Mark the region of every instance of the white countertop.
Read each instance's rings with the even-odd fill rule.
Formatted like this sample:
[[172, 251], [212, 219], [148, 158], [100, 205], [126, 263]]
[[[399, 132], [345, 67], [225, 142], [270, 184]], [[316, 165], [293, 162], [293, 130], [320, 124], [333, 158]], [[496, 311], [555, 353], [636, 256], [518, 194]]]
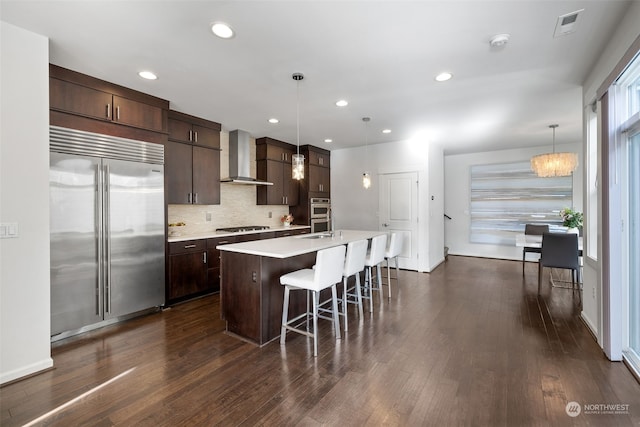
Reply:
[[228, 244], [217, 246], [220, 251], [225, 251], [276, 258], [287, 258], [308, 253], [315, 252], [319, 250], [343, 244], [347, 244], [353, 241], [368, 239], [386, 233], [382, 231], [345, 230], [335, 230], [333, 237], [314, 238], [314, 236], [325, 235], [330, 233], [315, 233], [246, 242], [240, 243]]
[[204, 239], [220, 237], [234, 236], [241, 235], [283, 231], [299, 229], [309, 229], [311, 226], [297, 225], [292, 225], [289, 227], [275, 227], [267, 229], [238, 232], [222, 232], [212, 231], [197, 233], [172, 236], [168, 236], [168, 241], [169, 243], [182, 241]]

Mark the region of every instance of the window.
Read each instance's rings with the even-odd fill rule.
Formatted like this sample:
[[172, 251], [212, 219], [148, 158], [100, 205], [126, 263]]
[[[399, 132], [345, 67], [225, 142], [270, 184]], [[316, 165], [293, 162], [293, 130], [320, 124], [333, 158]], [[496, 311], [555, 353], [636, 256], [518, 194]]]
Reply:
[[623, 347], [622, 351], [623, 357], [640, 376], [640, 176], [640, 97], [640, 57], [637, 57], [615, 83], [615, 99], [614, 108], [616, 143], [616, 155], [611, 161], [616, 162], [609, 167], [620, 165], [616, 173], [620, 181], [620, 200], [611, 202], [618, 203], [619, 209], [620, 233], [611, 233], [611, 245], [618, 245], [622, 248], [620, 264], [622, 271], [620, 285], [612, 283], [611, 286], [619, 286], [622, 293], [624, 320], [624, 331], [621, 330]]

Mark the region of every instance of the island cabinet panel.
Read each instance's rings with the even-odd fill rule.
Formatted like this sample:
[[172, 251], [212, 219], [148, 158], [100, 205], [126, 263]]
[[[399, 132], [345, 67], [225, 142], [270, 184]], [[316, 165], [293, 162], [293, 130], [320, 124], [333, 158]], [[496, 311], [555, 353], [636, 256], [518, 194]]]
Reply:
[[[227, 321], [227, 331], [259, 345], [263, 345], [279, 337], [281, 324], [284, 290], [280, 282], [280, 276], [302, 268], [310, 268], [315, 262], [315, 252], [283, 259], [236, 253], [223, 250], [221, 254], [221, 310], [223, 319]], [[291, 295], [289, 315], [294, 316], [301, 314], [306, 310], [306, 292], [293, 292]]]

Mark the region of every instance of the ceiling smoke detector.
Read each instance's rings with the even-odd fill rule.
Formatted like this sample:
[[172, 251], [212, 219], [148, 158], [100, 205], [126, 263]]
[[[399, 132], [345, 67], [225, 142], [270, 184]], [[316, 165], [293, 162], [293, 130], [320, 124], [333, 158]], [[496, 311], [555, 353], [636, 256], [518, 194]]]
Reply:
[[504, 33], [502, 34], [498, 34], [494, 36], [490, 39], [490, 46], [493, 48], [501, 48], [505, 46], [508, 42], [510, 38], [510, 34]]

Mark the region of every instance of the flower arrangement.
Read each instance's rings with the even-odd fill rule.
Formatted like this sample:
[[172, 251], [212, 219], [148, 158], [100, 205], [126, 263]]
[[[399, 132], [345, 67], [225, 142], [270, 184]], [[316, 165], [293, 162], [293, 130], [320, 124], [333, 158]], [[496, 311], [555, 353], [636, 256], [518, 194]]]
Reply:
[[286, 214], [281, 217], [281, 222], [285, 224], [290, 224], [293, 222], [294, 218], [291, 214]]
[[581, 228], [583, 225], [583, 213], [575, 211], [570, 208], [565, 208], [560, 211], [560, 215], [563, 220], [563, 226], [570, 228]]

